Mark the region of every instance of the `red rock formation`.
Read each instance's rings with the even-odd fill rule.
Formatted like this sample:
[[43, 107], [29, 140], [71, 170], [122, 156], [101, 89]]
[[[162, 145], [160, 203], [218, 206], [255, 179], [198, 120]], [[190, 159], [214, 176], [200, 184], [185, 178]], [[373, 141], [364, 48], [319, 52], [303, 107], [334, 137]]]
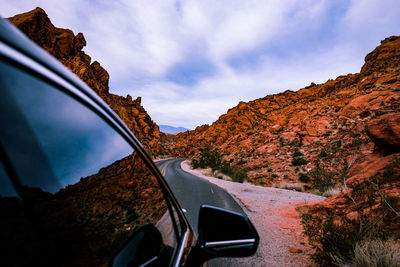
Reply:
[[381, 149], [385, 152], [390, 154], [393, 153], [400, 152], [400, 112], [396, 113], [391, 113], [385, 114], [374, 119], [368, 122], [366, 129], [368, 135], [375, 144], [377, 148]]
[[[248, 102], [242, 102], [230, 110], [211, 125], [177, 135], [171, 148], [179, 156], [193, 156], [198, 152], [199, 146], [209, 144], [223, 152], [225, 159], [248, 170], [249, 181], [256, 184], [278, 185], [283, 182], [299, 183], [307, 186], [311, 185], [298, 182], [300, 173], [308, 174], [318, 160], [320, 166], [336, 174], [334, 184], [340, 184], [339, 170], [343, 169], [357, 154], [357, 159], [353, 167], [368, 160], [374, 152], [375, 145], [389, 147], [397, 152], [398, 135], [400, 102], [400, 38], [395, 36], [385, 39], [374, 51], [367, 55], [360, 73], [342, 76], [319, 85], [313, 84], [295, 92], [289, 91]], [[292, 166], [293, 154], [297, 147], [303, 155], [308, 164], [297, 166]]]
[[143, 144], [146, 148], [154, 153], [160, 153], [159, 141], [160, 137], [159, 127], [153, 121], [142, 106], [140, 96], [134, 101], [131, 96], [124, 97], [109, 93], [109, 74], [97, 61], [91, 62], [91, 57], [85, 54], [82, 48], [86, 45], [86, 41], [82, 33], [74, 35], [72, 31], [67, 29], [56, 28], [51, 22], [44, 10], [39, 7], [29, 12], [17, 15], [7, 19], [28, 36], [32, 40], [51, 54], [71, 70], [91, 87], [121, 118]]

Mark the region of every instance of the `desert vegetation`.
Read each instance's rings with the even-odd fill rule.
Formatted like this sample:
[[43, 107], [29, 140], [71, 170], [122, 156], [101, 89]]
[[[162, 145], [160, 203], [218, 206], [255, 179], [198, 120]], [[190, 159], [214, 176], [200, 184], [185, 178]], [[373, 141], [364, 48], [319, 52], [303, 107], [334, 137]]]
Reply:
[[221, 153], [217, 149], [213, 149], [209, 146], [205, 146], [196, 157], [191, 160], [191, 164], [194, 169], [199, 168], [212, 168], [213, 172], [218, 170], [227, 175], [231, 177], [233, 181], [243, 183], [247, 178], [247, 174], [246, 169], [233, 166], [227, 161], [223, 160]]
[[[347, 198], [346, 203], [342, 203], [342, 207], [336, 206], [319, 210], [312, 210], [302, 215], [302, 223], [304, 227], [304, 233], [315, 250], [313, 258], [317, 263], [324, 265], [337, 264], [343, 266], [399, 266], [400, 258], [400, 248], [399, 244], [400, 232], [400, 198], [395, 183], [400, 180], [400, 156], [396, 156], [384, 170], [376, 174], [372, 179], [350, 184], [347, 188], [345, 176], [344, 178], [345, 194]], [[332, 177], [324, 171], [318, 170], [325, 177]]]

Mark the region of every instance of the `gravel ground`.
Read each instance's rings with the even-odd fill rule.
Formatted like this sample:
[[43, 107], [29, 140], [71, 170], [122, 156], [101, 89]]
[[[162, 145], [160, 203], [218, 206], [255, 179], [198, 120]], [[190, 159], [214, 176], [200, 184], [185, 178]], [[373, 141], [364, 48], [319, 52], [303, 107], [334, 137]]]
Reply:
[[288, 190], [237, 183], [227, 181], [203, 175], [201, 170], [193, 170], [185, 160], [181, 165], [183, 170], [208, 180], [224, 189], [234, 197], [242, 207], [258, 231], [260, 238], [260, 242], [258, 250], [254, 256], [246, 258], [233, 258], [226, 261], [222, 261], [217, 259], [210, 262], [210, 266], [315, 266], [309, 259], [309, 255], [313, 252], [307, 244], [307, 240], [302, 234], [302, 227], [300, 223], [300, 215], [296, 207], [306, 204], [323, 201], [325, 197]]

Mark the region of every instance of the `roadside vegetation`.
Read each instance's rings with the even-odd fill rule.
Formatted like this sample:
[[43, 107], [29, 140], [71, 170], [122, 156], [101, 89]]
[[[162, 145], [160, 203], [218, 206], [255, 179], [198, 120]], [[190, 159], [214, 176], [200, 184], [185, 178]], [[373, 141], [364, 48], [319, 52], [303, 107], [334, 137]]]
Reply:
[[[400, 157], [396, 157], [389, 166], [369, 180], [352, 184], [347, 187], [346, 182], [346, 173], [344, 173], [343, 180], [348, 203], [344, 206], [351, 208], [336, 207], [304, 213], [301, 222], [304, 228], [304, 232], [315, 251], [313, 258], [317, 263], [326, 266], [399, 266], [400, 260], [400, 247], [399, 243], [400, 233], [400, 199], [398, 194], [388, 193], [397, 191], [396, 184], [400, 179]], [[317, 186], [325, 189], [332, 179], [332, 175], [319, 167], [311, 177], [319, 177]]]
[[246, 169], [233, 166], [228, 162], [223, 159], [221, 154], [215, 149], [213, 149], [209, 146], [205, 146], [207, 147], [203, 148], [197, 157], [191, 160], [191, 164], [194, 169], [199, 168], [212, 168], [213, 173], [217, 170], [231, 177], [233, 181], [243, 183], [247, 178], [247, 173]]

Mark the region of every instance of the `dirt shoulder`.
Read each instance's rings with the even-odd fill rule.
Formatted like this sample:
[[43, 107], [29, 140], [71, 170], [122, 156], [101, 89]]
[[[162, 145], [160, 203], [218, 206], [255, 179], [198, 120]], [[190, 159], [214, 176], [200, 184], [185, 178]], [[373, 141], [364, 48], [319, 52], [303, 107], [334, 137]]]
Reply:
[[302, 234], [302, 227], [300, 223], [300, 215], [296, 207], [306, 204], [319, 202], [325, 199], [324, 197], [295, 191], [237, 183], [227, 181], [203, 175], [201, 170], [193, 170], [186, 160], [181, 165], [183, 170], [205, 179], [219, 186], [235, 197], [255, 226], [260, 236], [260, 244], [257, 253], [253, 256], [248, 258], [234, 259], [225, 266], [315, 266], [308, 258], [312, 250], [307, 244], [307, 240]]

